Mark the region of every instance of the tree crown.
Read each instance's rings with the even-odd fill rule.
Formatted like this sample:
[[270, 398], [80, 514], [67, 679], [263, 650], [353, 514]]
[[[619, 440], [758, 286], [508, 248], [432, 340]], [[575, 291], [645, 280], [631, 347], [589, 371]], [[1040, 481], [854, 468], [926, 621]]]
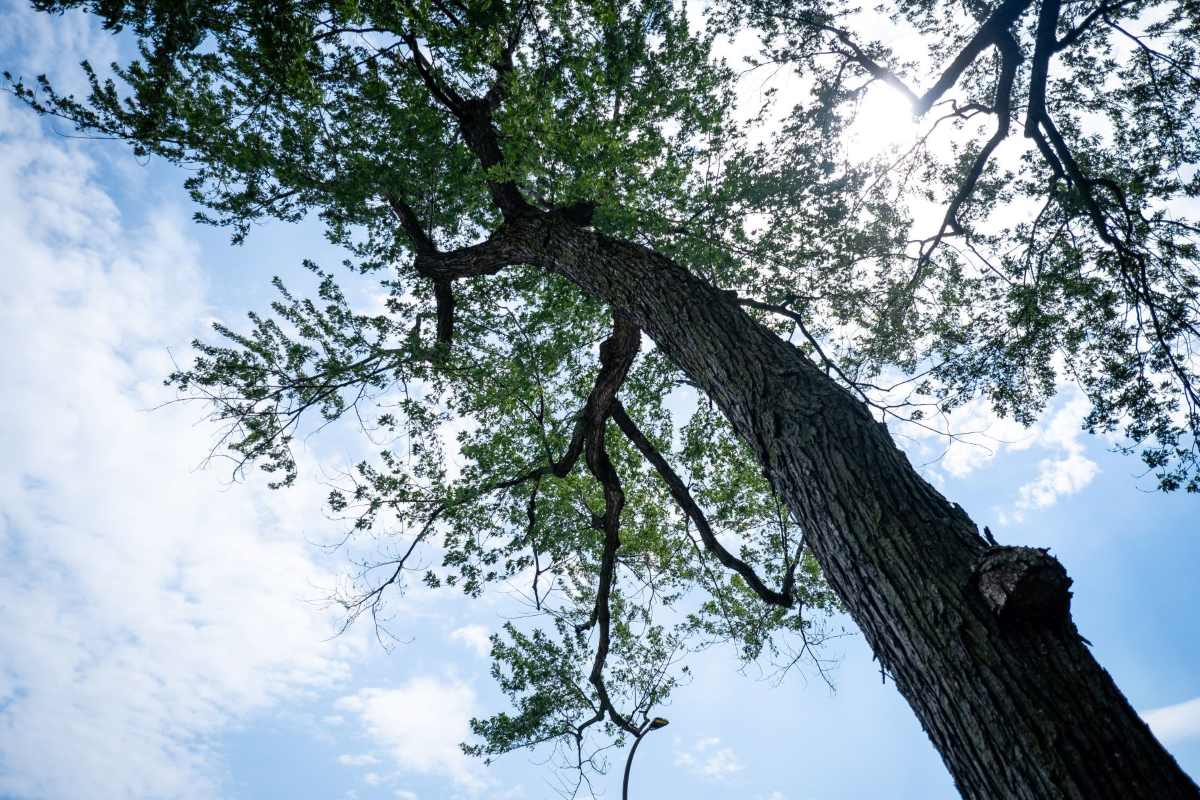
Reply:
[[[568, 281], [531, 266], [493, 262], [477, 248], [531, 215], [550, 215], [653, 248], [734, 297], [885, 419], [919, 426], [978, 396], [1028, 424], [1066, 379], [1092, 399], [1091, 430], [1122, 433], [1167, 489], [1197, 490], [1197, 228], [1180, 213], [1197, 193], [1200, 6], [1193, 2], [893, 2], [886, 23], [919, 32], [929, 51], [902, 54], [856, 33], [871, 22], [851, 4], [728, 1], [705, 12], [668, 2], [236, 2], [190, 5], [155, 0], [35, 3], [47, 12], [84, 8], [136, 45], [137, 55], [105, 76], [84, 63], [92, 91], [85, 99], [59, 95], [45, 79], [9, 84], [32, 107], [195, 170], [186, 183], [206, 222], [230, 226], [238, 241], [263, 217], [295, 222], [314, 211], [351, 255], [345, 279], [307, 264], [320, 280], [316, 298], [297, 298], [277, 279], [280, 299], [243, 329], [217, 325], [218, 340], [198, 343], [195, 364], [170, 378], [183, 393], [209, 399], [239, 468], [257, 462], [285, 486], [297, 475], [290, 447], [302, 419], [357, 415], [382, 452], [347, 473], [328, 501], [353, 535], [379, 534], [385, 544], [336, 595], [348, 622], [367, 611], [379, 619], [388, 596], [414, 580], [478, 595], [489, 585], [517, 586], [534, 616], [493, 636], [494, 673], [515, 709], [475, 723], [480, 755], [550, 742], [586, 776], [598, 740], [637, 733], [686, 673], [676, 666], [687, 649], [730, 640], [747, 661], [769, 655], [782, 669], [816, 656], [824, 615], [838, 607], [793, 521], [744, 445], [710, 403], [681, 399], [686, 378], [629, 320]], [[847, 139], [867, 91], [884, 84], [905, 97], [926, 126], [912, 146], [861, 158]], [[354, 311], [341, 285], [358, 273], [383, 276], [383, 309]], [[772, 69], [795, 72], [793, 91], [777, 91], [764, 77]], [[445, 425], [467, 419], [448, 455]], [[751, 40], [745, 64], [720, 58]]]

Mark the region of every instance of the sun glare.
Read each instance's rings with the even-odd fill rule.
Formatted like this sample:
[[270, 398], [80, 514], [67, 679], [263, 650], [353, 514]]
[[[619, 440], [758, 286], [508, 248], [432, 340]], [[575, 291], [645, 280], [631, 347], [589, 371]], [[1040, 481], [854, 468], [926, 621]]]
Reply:
[[856, 119], [847, 132], [847, 147], [856, 158], [866, 159], [913, 140], [919, 127], [913, 117], [911, 105], [899, 92], [885, 85], [875, 85], [868, 90], [859, 107]]

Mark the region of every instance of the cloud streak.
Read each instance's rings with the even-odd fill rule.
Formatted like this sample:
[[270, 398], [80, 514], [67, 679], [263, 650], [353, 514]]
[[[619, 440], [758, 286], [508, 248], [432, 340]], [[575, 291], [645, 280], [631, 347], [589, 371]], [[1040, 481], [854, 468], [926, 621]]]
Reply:
[[1200, 738], [1200, 696], [1181, 703], [1148, 711], [1140, 714], [1160, 741], [1169, 745], [1195, 738]]

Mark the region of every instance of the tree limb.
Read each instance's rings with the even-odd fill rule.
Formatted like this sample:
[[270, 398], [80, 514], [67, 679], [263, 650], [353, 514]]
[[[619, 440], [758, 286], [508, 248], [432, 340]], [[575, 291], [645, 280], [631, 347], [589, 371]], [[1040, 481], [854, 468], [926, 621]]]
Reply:
[[788, 18], [832, 34], [852, 51], [852, 61], [857, 63], [875, 79], [881, 80], [901, 92], [912, 104], [914, 116], [922, 116], [929, 111], [937, 100], [955, 85], [960, 76], [988, 47], [999, 44], [1001, 37], [1009, 32], [1009, 28], [1032, 5], [1032, 0], [1005, 0], [992, 13], [937, 80], [925, 93], [919, 96], [897, 75], [868, 56], [864, 50], [854, 41], [849, 32], [822, 22], [819, 16], [812, 14], [799, 14]]
[[[666, 460], [630, 418], [619, 401], [614, 401], [611, 411], [612, 418], [626, 436], [659, 473], [676, 502], [694, 523], [706, 547], [723, 566], [741, 575], [753, 591], [766, 603], [791, 608], [795, 603], [789, 592], [791, 580], [785, 580], [785, 592], [776, 592], [765, 585], [753, 568], [730, 553], [715, 536], [703, 511], [692, 497], [682, 480]], [[789, 571], [789, 577], [794, 569], [794, 565]]]

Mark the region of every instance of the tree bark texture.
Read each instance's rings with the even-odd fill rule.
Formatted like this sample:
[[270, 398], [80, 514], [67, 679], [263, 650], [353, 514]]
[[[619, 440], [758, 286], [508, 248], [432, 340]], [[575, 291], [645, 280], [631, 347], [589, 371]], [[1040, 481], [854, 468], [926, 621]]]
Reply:
[[922, 479], [867, 408], [813, 365], [802, 353], [753, 320], [730, 293], [712, 287], [659, 253], [591, 231], [559, 216], [535, 214], [510, 221], [487, 242], [444, 258], [418, 258], [418, 269], [431, 275], [473, 264], [473, 275], [503, 264], [530, 263], [561, 275], [630, 316], [716, 403], [757, 455], [766, 475], [792, 511], [826, 577], [925, 728], [965, 798], [1076, 799], [1198, 798], [1200, 791], [1164, 749], [1081, 640], [1069, 615], [1069, 578], [1055, 559], [1036, 548], [989, 547], [968, 515]]

